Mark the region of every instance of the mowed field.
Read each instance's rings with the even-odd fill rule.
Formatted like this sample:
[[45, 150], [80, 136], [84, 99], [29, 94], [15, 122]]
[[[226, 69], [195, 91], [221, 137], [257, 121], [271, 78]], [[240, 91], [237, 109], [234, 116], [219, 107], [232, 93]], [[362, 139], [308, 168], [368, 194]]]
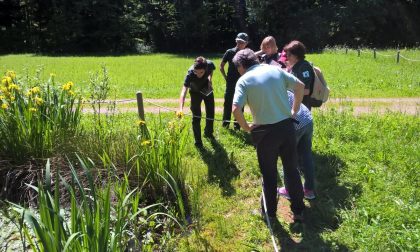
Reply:
[[[137, 91], [142, 91], [145, 98], [177, 98], [179, 94], [187, 70], [193, 62], [195, 55], [158, 54], [136, 56], [100, 57], [55, 57], [41, 56], [29, 55], [10, 55], [0, 56], [0, 69], [3, 73], [7, 70], [14, 70], [21, 79], [29, 72], [29, 76], [35, 76], [36, 70], [41, 70], [40, 75], [42, 79], [48, 79], [51, 73], [55, 73], [57, 82], [61, 83], [72, 81], [76, 84], [75, 88], [82, 90], [87, 90], [90, 75], [101, 70], [101, 64], [106, 66], [111, 80], [113, 91], [113, 97], [120, 98], [134, 98]], [[332, 90], [331, 97], [335, 98], [354, 97], [420, 97], [420, 62], [406, 60], [401, 58], [400, 63], [396, 64], [396, 50], [379, 51], [376, 61], [373, 57], [373, 51], [364, 50], [359, 58], [356, 51], [350, 49], [347, 55], [344, 50], [326, 50], [320, 54], [308, 54], [307, 59], [322, 69]], [[215, 62], [214, 85], [216, 98], [223, 98], [225, 83], [218, 69], [222, 55], [204, 55]], [[402, 55], [408, 58], [420, 60], [420, 50], [400, 50]]]

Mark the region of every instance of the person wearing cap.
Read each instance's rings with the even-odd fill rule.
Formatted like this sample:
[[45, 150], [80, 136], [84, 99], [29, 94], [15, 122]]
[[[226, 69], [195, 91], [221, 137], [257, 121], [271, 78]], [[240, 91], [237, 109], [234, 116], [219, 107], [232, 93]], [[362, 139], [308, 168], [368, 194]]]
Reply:
[[201, 118], [201, 103], [204, 101], [206, 113], [206, 124], [204, 132], [204, 136], [211, 139], [214, 139], [213, 132], [213, 126], [215, 110], [213, 89], [212, 86], [212, 77], [215, 66], [210, 60], [207, 60], [202, 56], [196, 58], [193, 65], [188, 70], [181, 92], [179, 101], [180, 103], [178, 114], [182, 115], [186, 95], [188, 88], [190, 93], [191, 101], [190, 108], [193, 115], [192, 124], [193, 131], [195, 142], [195, 146], [199, 148], [203, 147], [201, 136], [201, 128], [200, 124]]
[[288, 43], [284, 48], [285, 53], [286, 51], [288, 67], [291, 73], [304, 83], [305, 85], [304, 97], [302, 103], [311, 111], [311, 99], [310, 97], [313, 91], [313, 86], [315, 78], [314, 71], [312, 65], [307, 61], [305, 59], [306, 48], [302, 42], [295, 40]]
[[279, 53], [275, 38], [273, 36], [269, 36], [264, 38], [260, 46], [260, 51], [256, 52], [256, 56], [260, 56], [260, 63], [262, 63], [274, 65], [279, 66], [282, 68], [286, 68], [286, 63], [285, 52]]
[[[222, 126], [228, 128], [230, 119], [231, 119], [233, 94], [234, 94], [235, 88], [236, 83], [240, 76], [237, 70], [232, 62], [232, 60], [236, 53], [246, 47], [249, 41], [249, 36], [245, 33], [239, 33], [236, 37], [235, 42], [236, 40], [236, 46], [233, 48], [227, 50], [224, 55], [220, 64], [220, 70], [223, 76], [226, 81], [226, 87], [224, 96], [224, 100], [223, 121]], [[224, 67], [227, 62], [229, 63], [228, 68], [228, 72], [226, 76]], [[235, 123], [234, 126], [235, 129], [239, 130], [240, 128], [239, 124]]]
[[[233, 62], [242, 76], [237, 81], [232, 108], [235, 119], [246, 132], [250, 132], [253, 143], [256, 148], [258, 161], [263, 180], [263, 190], [267, 207], [266, 212], [269, 218], [276, 218], [277, 202], [277, 161], [279, 155], [282, 161], [285, 179], [288, 183], [287, 187], [290, 198], [294, 221], [303, 221], [303, 211], [305, 207], [303, 201], [303, 189], [298, 170], [298, 163], [296, 145], [296, 132], [293, 124], [294, 118], [299, 110], [304, 90], [304, 85], [299, 79], [276, 66], [259, 64], [257, 57], [253, 51], [247, 48], [238, 52], [233, 58]], [[250, 108], [253, 120], [253, 124], [248, 124], [245, 120], [242, 108], [246, 103]], [[294, 91], [294, 100], [292, 109], [289, 105], [287, 91], [289, 89]]]

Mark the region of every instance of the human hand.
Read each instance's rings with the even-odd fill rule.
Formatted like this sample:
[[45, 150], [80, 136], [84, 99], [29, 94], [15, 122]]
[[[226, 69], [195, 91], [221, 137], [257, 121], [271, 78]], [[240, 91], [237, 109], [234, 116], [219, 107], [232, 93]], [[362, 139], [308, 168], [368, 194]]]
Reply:
[[296, 118], [297, 113], [292, 107], [291, 112], [291, 116], [292, 118]]
[[177, 111], [176, 114], [177, 118], [182, 118], [184, 115], [185, 114], [181, 111]]
[[249, 124], [248, 127], [248, 129], [244, 131], [250, 132], [256, 128], [260, 126], [261, 125], [253, 124]]

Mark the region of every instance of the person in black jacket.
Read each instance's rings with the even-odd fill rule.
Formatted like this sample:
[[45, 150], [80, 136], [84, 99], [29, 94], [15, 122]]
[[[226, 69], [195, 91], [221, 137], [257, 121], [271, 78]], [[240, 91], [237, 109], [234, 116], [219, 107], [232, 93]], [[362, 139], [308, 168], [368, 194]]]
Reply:
[[[236, 68], [232, 62], [233, 58], [237, 52], [244, 49], [247, 45], [249, 41], [249, 36], [245, 33], [239, 33], [235, 39], [236, 43], [235, 47], [227, 50], [224, 55], [220, 64], [220, 70], [223, 76], [226, 81], [226, 87], [224, 96], [224, 100], [223, 121], [222, 126], [228, 128], [229, 126], [229, 122], [231, 118], [233, 97], [235, 90], [236, 83], [240, 76]], [[229, 63], [227, 76], [224, 67], [227, 62]], [[238, 123], [235, 123], [233, 127], [237, 130], [241, 129]]]
[[203, 144], [201, 138], [201, 129], [200, 125], [201, 117], [201, 104], [204, 99], [206, 114], [206, 123], [204, 136], [208, 138], [214, 138], [213, 133], [213, 126], [215, 110], [213, 89], [212, 86], [212, 77], [215, 66], [210, 60], [207, 60], [202, 56], [196, 58], [193, 65], [188, 70], [180, 96], [180, 103], [179, 112], [182, 113], [186, 95], [188, 88], [190, 91], [191, 103], [190, 108], [193, 115], [192, 124], [196, 147], [202, 148]]
[[293, 75], [297, 77], [301, 81], [305, 84], [304, 97], [302, 103], [311, 111], [311, 100], [310, 95], [312, 94], [314, 81], [315, 79], [314, 71], [312, 66], [309, 62], [305, 60], [306, 49], [303, 43], [295, 40], [296, 41], [292, 41], [284, 47], [284, 51], [286, 52], [288, 67]]

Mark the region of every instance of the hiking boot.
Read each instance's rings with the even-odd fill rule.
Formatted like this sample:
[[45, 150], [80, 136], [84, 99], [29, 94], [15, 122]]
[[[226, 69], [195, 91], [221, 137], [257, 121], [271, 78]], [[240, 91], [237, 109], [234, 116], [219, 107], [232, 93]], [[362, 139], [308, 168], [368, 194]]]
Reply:
[[316, 198], [315, 194], [313, 190], [310, 190], [304, 189], [304, 198], [308, 200], [312, 200]]
[[282, 188], [277, 188], [277, 193], [278, 195], [283, 197], [289, 200], [291, 199], [289, 194], [286, 188], [284, 187], [280, 187]]

